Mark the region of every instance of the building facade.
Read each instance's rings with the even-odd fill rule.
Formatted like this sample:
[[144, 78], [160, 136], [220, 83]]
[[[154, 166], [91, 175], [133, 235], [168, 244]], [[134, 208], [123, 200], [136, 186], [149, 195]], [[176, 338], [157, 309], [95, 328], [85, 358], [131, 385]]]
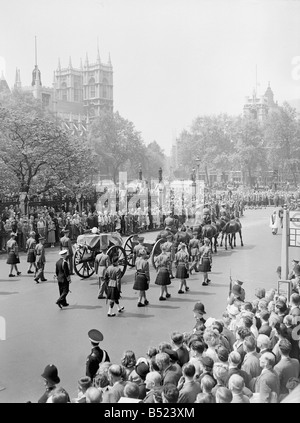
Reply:
[[245, 103], [243, 108], [243, 112], [245, 117], [252, 117], [261, 121], [265, 120], [269, 113], [270, 113], [278, 107], [277, 103], [274, 102], [274, 95], [269, 83], [266, 91], [264, 95], [257, 95], [257, 91], [253, 90], [252, 96], [247, 96], [245, 99]]
[[[74, 68], [70, 57], [68, 67], [62, 67], [59, 60], [57, 69], [54, 71], [52, 87], [47, 87], [42, 84], [41, 72], [36, 62], [32, 75], [32, 81], [31, 86], [22, 86], [20, 74], [20, 70], [16, 69], [14, 88], [19, 90], [32, 92], [34, 97], [42, 102], [43, 107], [48, 109], [61, 119], [64, 127], [73, 133], [81, 135], [88, 130], [89, 123], [103, 111], [113, 111], [113, 69], [110, 56], [107, 63], [103, 63], [100, 58], [99, 50], [98, 48], [97, 55], [95, 62], [90, 62], [87, 55], [84, 64], [80, 60], [80, 67]], [[3, 74], [0, 81], [0, 91], [10, 91]]]

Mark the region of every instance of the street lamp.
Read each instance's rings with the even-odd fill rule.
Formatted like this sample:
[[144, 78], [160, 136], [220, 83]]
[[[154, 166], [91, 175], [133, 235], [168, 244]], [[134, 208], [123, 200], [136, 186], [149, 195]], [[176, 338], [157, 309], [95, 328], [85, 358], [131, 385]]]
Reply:
[[162, 182], [162, 168], [160, 167], [158, 171], [159, 177], [159, 182]]
[[142, 178], [142, 167], [140, 163], [139, 165], [139, 179], [141, 182]]

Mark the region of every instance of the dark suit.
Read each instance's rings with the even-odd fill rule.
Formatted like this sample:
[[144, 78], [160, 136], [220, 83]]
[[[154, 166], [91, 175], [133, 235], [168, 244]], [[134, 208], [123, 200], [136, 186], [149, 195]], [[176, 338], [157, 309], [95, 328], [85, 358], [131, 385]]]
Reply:
[[60, 298], [57, 300], [57, 304], [66, 305], [66, 298], [69, 291], [70, 275], [70, 271], [68, 262], [65, 259], [61, 258], [56, 263], [56, 273], [59, 289]]

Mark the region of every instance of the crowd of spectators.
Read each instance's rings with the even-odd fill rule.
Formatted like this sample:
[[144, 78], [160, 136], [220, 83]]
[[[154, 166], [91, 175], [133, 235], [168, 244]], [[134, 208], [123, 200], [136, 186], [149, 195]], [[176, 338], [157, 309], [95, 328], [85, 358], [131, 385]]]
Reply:
[[134, 349], [125, 351], [118, 362], [102, 362], [93, 378], [83, 374], [77, 385], [78, 392], [73, 398], [59, 385], [58, 370], [53, 364], [51, 389], [41, 402], [108, 403], [132, 402], [149, 403], [284, 403], [300, 401], [299, 369], [300, 349], [299, 341], [300, 295], [294, 292], [289, 300], [272, 289], [266, 292], [264, 288], [256, 289], [255, 298], [248, 300], [242, 291], [240, 281], [234, 281], [232, 292], [224, 306], [224, 312], [220, 318], [206, 317], [205, 305], [197, 302], [193, 308], [194, 326], [182, 333], [177, 331], [162, 336], [163, 341], [155, 346], [145, 346], [145, 354], [137, 358]]

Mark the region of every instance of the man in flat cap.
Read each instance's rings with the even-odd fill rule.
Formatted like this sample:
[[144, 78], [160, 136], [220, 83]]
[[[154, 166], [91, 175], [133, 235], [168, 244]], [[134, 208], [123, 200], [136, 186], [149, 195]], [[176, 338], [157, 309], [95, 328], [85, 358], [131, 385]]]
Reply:
[[99, 330], [95, 329], [91, 329], [88, 333], [89, 338], [92, 346], [91, 352], [87, 358], [86, 363], [86, 376], [89, 376], [93, 380], [99, 368], [100, 363], [109, 362], [111, 361], [107, 352], [99, 347], [99, 342], [103, 341], [103, 335]]
[[69, 265], [67, 258], [68, 254], [68, 250], [62, 250], [58, 253], [61, 257], [56, 263], [56, 275], [58, 283], [59, 291], [60, 296], [56, 303], [60, 309], [69, 305], [66, 301], [66, 298], [69, 291], [69, 285], [71, 282], [70, 272]]

